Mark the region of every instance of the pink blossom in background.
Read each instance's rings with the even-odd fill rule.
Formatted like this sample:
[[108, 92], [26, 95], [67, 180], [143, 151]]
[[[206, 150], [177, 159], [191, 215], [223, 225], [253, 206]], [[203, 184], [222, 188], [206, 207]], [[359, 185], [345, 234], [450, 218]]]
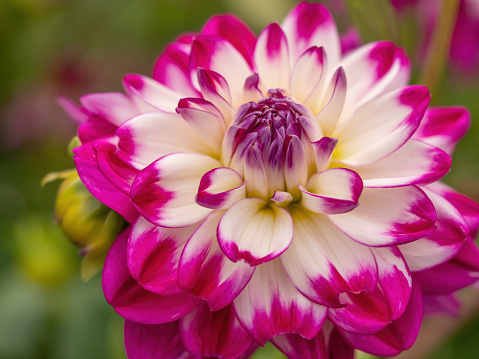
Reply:
[[270, 24], [256, 37], [242, 22], [230, 14], [210, 18], [200, 33], [180, 37], [166, 48], [156, 62], [152, 78], [130, 73], [123, 81], [126, 93], [97, 93], [81, 97], [81, 107], [64, 100], [64, 108], [80, 125], [78, 132], [82, 145], [74, 150], [76, 167], [84, 184], [96, 198], [123, 216], [131, 224], [115, 241], [104, 263], [103, 288], [106, 299], [125, 320], [125, 344], [128, 358], [246, 358], [269, 340], [290, 358], [353, 358], [355, 348], [375, 355], [393, 356], [413, 345], [425, 312], [458, 310], [452, 293], [477, 281], [479, 250], [473, 242], [479, 223], [479, 205], [438, 182], [450, 169], [452, 151], [469, 126], [469, 113], [463, 108], [428, 108], [430, 96], [426, 87], [408, 85], [411, 65], [403, 50], [386, 41], [367, 44], [343, 55], [336, 25], [324, 5], [304, 3], [297, 5], [281, 24]]
[[[469, 75], [478, 72], [479, 68], [479, 0], [460, 0], [456, 21], [451, 41], [450, 50], [449, 54], [451, 63], [464, 74]], [[441, 2], [434, 0], [390, 0], [394, 7], [400, 12], [410, 9], [418, 14], [420, 24], [423, 28], [426, 45], [422, 44], [421, 47], [425, 47], [430, 40], [433, 31], [439, 16]]]

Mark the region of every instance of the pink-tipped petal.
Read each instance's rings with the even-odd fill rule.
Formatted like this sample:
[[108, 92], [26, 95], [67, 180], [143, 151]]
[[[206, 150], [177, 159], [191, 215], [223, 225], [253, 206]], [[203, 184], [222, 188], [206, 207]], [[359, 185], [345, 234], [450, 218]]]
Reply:
[[353, 241], [341, 232], [329, 221], [328, 217], [297, 208], [291, 212], [294, 222], [295, 236], [293, 242], [286, 252], [281, 255], [281, 260], [288, 275], [298, 290], [311, 300], [332, 307], [340, 307], [344, 305], [340, 299], [340, 293], [347, 291], [359, 292], [364, 291], [370, 291], [376, 286], [377, 269], [374, 257], [369, 248]]
[[299, 188], [300, 185], [306, 185], [308, 178], [308, 164], [304, 147], [300, 139], [296, 135], [291, 135], [289, 143], [286, 152], [285, 165], [284, 172], [287, 191], [296, 199], [300, 197], [301, 192]]
[[331, 214], [336, 214], [348, 212], [352, 210], [358, 206], [358, 200], [363, 188], [363, 184], [360, 176], [355, 172], [351, 170], [342, 168], [334, 168], [315, 174], [310, 178], [306, 187], [299, 186], [302, 192], [302, 200], [301, 204], [310, 211], [318, 213]]
[[360, 166], [370, 164], [384, 158], [398, 149], [407, 141], [417, 128], [429, 103], [430, 97], [428, 89], [421, 86], [410, 86], [389, 93], [365, 104], [357, 110], [346, 124], [333, 132], [332, 136], [340, 140], [336, 149], [337, 160], [350, 166]]
[[59, 95], [56, 99], [56, 103], [60, 106], [73, 121], [79, 125], [86, 122], [88, 119], [88, 111], [75, 103], [68, 98]]
[[132, 201], [143, 216], [151, 222], [161, 226], [172, 227], [186, 227], [204, 219], [212, 210], [198, 205], [195, 200], [202, 175], [212, 169], [220, 166], [220, 162], [208, 156], [195, 153], [175, 153], [163, 157], [154, 162], [139, 173], [132, 185], [131, 196]]
[[223, 211], [214, 211], [202, 223], [188, 241], [182, 253], [178, 266], [178, 282], [181, 288], [189, 291], [195, 296], [204, 299], [213, 311], [219, 310], [230, 304], [243, 289], [250, 279], [255, 269], [243, 261], [235, 262], [229, 260], [223, 253], [219, 247], [216, 234], [216, 230]]
[[116, 312], [126, 319], [137, 322], [147, 324], [160, 324], [174, 321], [180, 318], [198, 306], [201, 302], [199, 299], [195, 298], [188, 293], [184, 292], [175, 295], [167, 296], [158, 295], [148, 291], [139, 285], [135, 279], [130, 275], [127, 265], [127, 243], [130, 229], [127, 229], [121, 233], [111, 247], [104, 264], [102, 280], [103, 292], [108, 303], [113, 306]]
[[226, 212], [220, 220], [218, 228], [218, 241], [221, 248], [228, 258], [235, 262], [242, 259], [254, 266], [255, 265], [269, 261], [275, 258], [285, 251], [291, 243], [293, 238], [293, 223], [290, 214], [284, 209], [257, 198], [247, 198], [237, 202], [231, 207]]
[[125, 121], [139, 113], [132, 100], [127, 96], [121, 93], [96, 93], [82, 96], [80, 100], [83, 107], [91, 113], [103, 118], [114, 125], [119, 126]]
[[356, 241], [371, 246], [383, 246], [407, 243], [425, 236], [434, 228], [436, 220], [436, 213], [432, 202], [422, 190], [414, 186], [409, 187], [387, 188], [364, 188], [359, 201], [359, 206], [350, 212], [330, 216], [331, 221], [343, 232]]
[[177, 152], [194, 152], [215, 155], [215, 151], [201, 138], [199, 134], [184, 121], [182, 117], [176, 114], [172, 114], [160, 112], [149, 112], [135, 117], [124, 124], [115, 132], [119, 139], [117, 155], [134, 167], [141, 169], [163, 156]]
[[287, 37], [293, 63], [304, 51], [312, 46], [323, 47], [330, 63], [335, 66], [339, 61], [341, 53], [339, 35], [334, 20], [324, 5], [315, 3], [311, 3], [301, 2], [289, 13], [281, 25]]
[[233, 302], [239, 320], [243, 326], [258, 343], [262, 345], [276, 335], [287, 333], [296, 333], [309, 339], [315, 337], [321, 328], [326, 316], [327, 308], [312, 302], [295, 289], [285, 272], [279, 260], [274, 260], [256, 268], [255, 273], [246, 287]]
[[326, 86], [323, 100], [320, 104], [324, 104], [320, 111], [316, 116], [317, 120], [320, 124], [325, 136], [330, 136], [334, 131], [344, 107], [347, 90], [347, 82], [345, 73], [342, 67], [339, 67], [334, 74], [329, 84]]
[[264, 96], [260, 89], [259, 88], [259, 75], [256, 73], [254, 73], [248, 77], [245, 81], [245, 83], [243, 89], [243, 99], [244, 103], [252, 101], [257, 102], [263, 98]]
[[127, 93], [137, 97], [148, 104], [159, 110], [167, 112], [174, 112], [180, 99], [189, 95], [188, 93], [180, 93], [148, 77], [134, 74], [124, 76], [123, 82]]
[[322, 330], [317, 336], [309, 340], [297, 334], [282, 334], [275, 337], [270, 341], [290, 359], [328, 359], [327, 348]]
[[255, 69], [258, 73], [265, 93], [269, 89], [279, 88], [284, 89], [288, 89], [290, 74], [290, 66], [287, 39], [279, 25], [274, 23], [266, 27], [258, 37], [254, 54]]
[[225, 167], [220, 167], [207, 172], [201, 179], [199, 186], [198, 193], [196, 197], [196, 202], [202, 206], [207, 208], [218, 209], [227, 209], [236, 202], [246, 197], [246, 192], [245, 183], [240, 175], [232, 169]]
[[162, 324], [152, 325], [137, 323], [126, 319], [124, 329], [124, 340], [126, 353], [129, 359], [153, 359], [176, 358], [189, 358], [189, 355], [184, 346], [180, 333], [178, 321]]
[[232, 97], [228, 83], [223, 76], [213, 71], [199, 68], [197, 70], [198, 83], [204, 98], [218, 108], [227, 122], [230, 121], [234, 113], [232, 105]]
[[127, 248], [127, 256], [128, 268], [132, 277], [145, 289], [151, 292], [163, 295], [172, 295], [182, 292], [178, 285], [177, 278], [177, 269], [181, 253], [186, 242], [196, 229], [196, 225], [184, 228], [166, 228], [157, 226], [140, 217], [132, 226]]
[[447, 153], [438, 148], [421, 141], [411, 139], [396, 151], [381, 160], [371, 164], [354, 168], [362, 178], [366, 187], [393, 187], [433, 182], [438, 180], [448, 173], [451, 163], [451, 158]]
[[467, 133], [471, 122], [469, 110], [459, 107], [446, 107], [444, 108], [432, 108], [427, 110], [424, 117], [419, 127], [412, 137], [416, 138], [431, 144], [443, 150], [449, 154], [452, 154], [457, 143]]
[[394, 247], [387, 248], [376, 248], [372, 249], [376, 260], [378, 271], [378, 282], [376, 288], [370, 292], [348, 292], [343, 295], [342, 299], [347, 305], [341, 308], [331, 308], [328, 313], [328, 318], [339, 328], [345, 331], [360, 334], [372, 334], [382, 330], [394, 320], [398, 319], [405, 311], [411, 295], [412, 281], [411, 276], [402, 256], [398, 249]]
[[209, 146], [212, 147], [216, 154], [220, 154], [222, 142], [226, 129], [226, 124], [223, 116], [217, 108], [207, 101], [195, 98], [184, 98], [179, 101], [176, 112], [181, 115], [186, 122], [194, 129]]
[[189, 353], [198, 355], [202, 357], [209, 357], [228, 359], [235, 359], [239, 357], [248, 350], [253, 343], [253, 339], [242, 327], [236, 318], [234, 309], [232, 305], [218, 311], [211, 311], [207, 305], [203, 304], [180, 320], [180, 330], [183, 341]]
[[337, 145], [338, 141], [337, 139], [328, 137], [323, 137], [319, 140], [311, 143], [314, 151], [317, 172], [321, 172], [327, 169], [330, 165], [333, 152]]

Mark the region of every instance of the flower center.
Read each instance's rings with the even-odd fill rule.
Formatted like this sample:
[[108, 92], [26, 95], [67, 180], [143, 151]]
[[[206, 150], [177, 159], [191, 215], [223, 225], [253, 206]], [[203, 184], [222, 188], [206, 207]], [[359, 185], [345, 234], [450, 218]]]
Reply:
[[223, 147], [223, 160], [243, 177], [247, 183], [248, 196], [264, 198], [272, 196], [275, 191], [287, 191], [297, 198], [301, 194], [297, 188], [299, 184], [304, 184], [315, 169], [314, 156], [311, 141], [304, 126], [312, 122], [303, 106], [296, 103], [290, 98], [285, 96], [280, 89], [275, 89], [268, 92], [269, 96], [257, 102], [250, 102], [240, 107], [226, 135]]

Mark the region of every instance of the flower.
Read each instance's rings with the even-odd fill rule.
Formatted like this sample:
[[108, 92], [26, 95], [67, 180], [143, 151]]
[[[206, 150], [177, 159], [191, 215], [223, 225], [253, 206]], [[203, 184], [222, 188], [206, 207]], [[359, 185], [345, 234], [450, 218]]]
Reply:
[[[244, 358], [269, 340], [290, 358], [352, 358], [355, 348], [378, 355], [394, 355], [414, 344], [422, 320], [424, 300], [431, 305], [477, 279], [477, 247], [472, 243], [479, 217], [478, 205], [437, 182], [450, 170], [450, 153], [469, 126], [469, 113], [461, 108], [428, 109], [430, 94], [424, 86], [409, 86], [410, 63], [403, 50], [388, 42], [372, 42], [342, 56], [336, 24], [324, 6], [302, 2], [291, 11], [281, 25], [270, 24], [256, 37], [241, 21], [230, 15], [212, 17], [199, 34], [182, 36], [166, 48], [156, 62], [152, 78], [132, 74], [124, 77], [126, 95], [118, 93], [89, 94], [81, 98], [81, 108], [64, 101], [65, 110], [80, 124], [78, 134], [82, 145], [74, 149], [74, 158], [80, 178], [92, 195], [130, 222], [111, 247], [103, 269], [103, 288], [106, 299], [125, 320], [125, 344], [129, 358], [209, 357]], [[453, 284], [435, 278], [444, 266], [455, 267], [450, 273], [465, 280]]]

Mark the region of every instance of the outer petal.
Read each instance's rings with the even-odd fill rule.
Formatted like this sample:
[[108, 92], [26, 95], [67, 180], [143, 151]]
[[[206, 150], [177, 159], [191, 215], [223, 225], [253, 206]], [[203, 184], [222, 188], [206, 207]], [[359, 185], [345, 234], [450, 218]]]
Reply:
[[383, 159], [368, 165], [354, 168], [362, 178], [366, 187], [394, 187], [422, 183], [427, 183], [439, 180], [449, 171], [451, 163], [451, 159], [449, 155], [438, 148], [421, 141], [413, 140], [409, 140], [399, 149]]
[[285, 272], [279, 260], [275, 260], [257, 267], [254, 275], [248, 284], [235, 300], [234, 304], [238, 319], [246, 330], [250, 333], [257, 342], [263, 345], [268, 340], [279, 334], [288, 333], [296, 333], [309, 339], [315, 337], [321, 328], [326, 315], [326, 308], [310, 301], [295, 289]]
[[289, 84], [290, 72], [290, 65], [287, 40], [280, 26], [274, 23], [267, 26], [258, 37], [254, 54], [255, 67], [258, 73], [263, 86], [264, 94], [269, 89], [273, 89], [278, 88], [287, 89]]
[[470, 126], [470, 114], [467, 109], [458, 107], [449, 107], [445, 108], [433, 108], [426, 111], [424, 118], [416, 132], [412, 136], [440, 148], [450, 154], [452, 154], [457, 143], [467, 132]]
[[300, 186], [301, 191], [303, 192], [301, 204], [309, 210], [317, 213], [334, 214], [349, 212], [358, 206], [358, 200], [363, 188], [363, 184], [361, 178], [356, 172], [347, 169], [333, 168], [317, 174], [313, 175], [309, 180], [306, 188]]
[[172, 227], [186, 227], [203, 219], [212, 211], [195, 203], [195, 198], [201, 178], [204, 173], [220, 165], [218, 161], [208, 156], [194, 153], [176, 153], [165, 156], [154, 162], [139, 173], [132, 185], [131, 196], [133, 202], [143, 216], [151, 222], [161, 226]]
[[286, 210], [275, 205], [256, 198], [247, 198], [237, 202], [224, 214], [219, 223], [218, 230], [218, 241], [221, 248], [228, 258], [235, 262], [241, 259], [246, 261], [252, 265], [256, 265], [274, 259], [286, 250], [292, 242], [293, 236], [293, 223], [290, 215]]
[[302, 209], [292, 209], [295, 231], [295, 237], [293, 242], [286, 252], [282, 254], [281, 260], [289, 277], [298, 290], [310, 299], [314, 301], [328, 306], [339, 307], [343, 305], [340, 300], [340, 293], [348, 291], [359, 292], [364, 290], [371, 291], [376, 286], [377, 272], [376, 262], [369, 248], [353, 241], [341, 232], [330, 222], [326, 216], [319, 215]]
[[91, 146], [88, 144], [74, 149], [74, 160], [79, 175], [82, 181], [95, 198], [118, 213], [131, 223], [137, 218], [138, 212], [131, 201], [129, 196], [120, 190], [106, 178], [99, 168], [94, 151]]
[[399, 246], [411, 271], [418, 271], [426, 269], [447, 261], [456, 255], [461, 248], [465, 239], [469, 232], [469, 227], [463, 217], [457, 209], [445, 199], [426, 188], [424, 189], [434, 205], [436, 210], [437, 216], [436, 229], [425, 237], [416, 241]]
[[247, 62], [250, 67], [253, 67], [252, 61], [253, 53], [256, 41], [255, 35], [252, 32], [242, 21], [234, 16], [228, 14], [226, 15], [217, 15], [210, 19], [205, 25], [202, 30], [202, 35], [214, 35], [219, 36], [225, 39], [234, 46]]
[[129, 359], [152, 359], [179, 358], [185, 359], [190, 357], [184, 346], [180, 333], [178, 321], [156, 325], [150, 325], [138, 323], [126, 320], [124, 330], [124, 337], [126, 353]]
[[378, 96], [407, 85], [409, 81], [410, 71], [410, 64], [409, 60], [406, 56], [403, 49], [397, 47], [391, 42], [382, 41], [365, 45], [351, 52], [341, 61], [341, 65], [344, 69], [348, 82], [348, 88], [344, 110], [341, 116], [341, 122], [348, 119], [359, 106]]
[[96, 93], [82, 96], [80, 100], [81, 104], [91, 113], [103, 118], [114, 125], [119, 126], [128, 119], [138, 114], [138, 110], [131, 99], [127, 96], [121, 93]]
[[353, 166], [366, 165], [377, 161], [387, 156], [399, 148], [407, 141], [417, 128], [429, 103], [430, 97], [427, 88], [420, 86], [409, 86], [370, 101], [359, 108], [347, 123], [333, 132], [332, 137], [338, 138], [339, 142], [336, 148], [334, 158], [343, 163]]
[[131, 233], [129, 238], [127, 250], [127, 256], [128, 268], [132, 276], [142, 287], [151, 292], [163, 295], [170, 295], [182, 292], [178, 285], [177, 278], [177, 271], [180, 255], [186, 242], [196, 228], [196, 226], [181, 228], [164, 228], [152, 224], [142, 217], [141, 217], [133, 224]]
[[253, 343], [253, 339], [241, 326], [236, 318], [233, 306], [229, 306], [218, 311], [211, 311], [205, 303], [180, 320], [180, 329], [182, 337], [186, 347], [190, 353], [199, 355], [203, 357], [211, 357], [227, 359], [236, 359], [248, 350]]
[[152, 79], [145, 76], [131, 74], [125, 76], [123, 80], [126, 91], [133, 96], [135, 96], [157, 109], [167, 112], [174, 112], [179, 100], [183, 97], [187, 97], [189, 93], [179, 93], [168, 87]]
[[338, 63], [341, 54], [339, 37], [335, 23], [325, 6], [318, 4], [314, 4], [302, 2], [290, 12], [281, 25], [287, 37], [293, 63], [304, 51], [312, 46], [323, 47], [330, 63], [334, 66]]
[[142, 287], [131, 277], [127, 267], [127, 242], [130, 229], [126, 229], [116, 240], [111, 247], [104, 264], [102, 280], [103, 289], [106, 300], [112, 305], [118, 314], [129, 320], [141, 323], [150, 324], [158, 324], [175, 321], [198, 306], [201, 301], [185, 292], [176, 295], [168, 296], [162, 296], [147, 291]]
[[377, 333], [370, 335], [362, 335], [350, 333], [343, 331], [342, 334], [351, 345], [357, 349], [374, 355], [384, 357], [395, 356], [404, 350], [408, 349], [412, 346], [416, 339], [420, 329], [423, 317], [423, 299], [419, 283], [413, 282], [411, 297], [406, 309], [402, 316], [395, 320], [385, 328]]
[[[305, 51], [298, 60], [295, 65], [291, 74], [290, 85], [291, 96], [299, 103], [304, 103], [310, 96], [317, 87], [321, 86], [324, 81], [325, 76], [324, 72], [325, 62], [324, 48], [319, 48], [314, 46]], [[315, 101], [318, 102], [317, 96], [313, 96]], [[314, 113], [318, 112], [313, 110]]]
[[196, 202], [202, 206], [214, 209], [226, 209], [236, 202], [246, 197], [246, 192], [245, 183], [240, 175], [232, 169], [225, 167], [220, 167], [207, 172], [202, 178], [199, 185], [198, 193], [196, 197]]
[[203, 141], [201, 137], [177, 114], [170, 114], [159, 112], [151, 112], [137, 116], [133, 118], [118, 129], [116, 134], [119, 138], [118, 147], [120, 151], [117, 155], [133, 166], [137, 168], [141, 169], [163, 156], [177, 152], [195, 152], [215, 155], [214, 150]]
[[242, 97], [243, 86], [246, 78], [253, 72], [242, 54], [228, 41], [218, 36], [202, 35], [197, 38], [193, 43], [190, 63], [191, 72], [193, 70], [195, 74], [198, 67], [214, 71], [222, 76], [228, 84], [233, 102], [232, 104], [235, 108], [242, 104], [238, 102]]
[[182, 253], [178, 267], [178, 282], [181, 287], [191, 292], [194, 296], [199, 297], [205, 300], [213, 311], [218, 310], [231, 303], [236, 296], [241, 292], [253, 274], [255, 268], [242, 261], [234, 263], [225, 256], [219, 247], [216, 235], [216, 230], [223, 211], [215, 211], [209, 215], [195, 232], [188, 241]]
[[331, 308], [328, 313], [329, 319], [339, 328], [346, 331], [361, 334], [371, 334], [383, 329], [393, 321], [397, 319], [404, 313], [411, 294], [412, 281], [411, 276], [401, 254], [397, 248], [393, 247], [389, 248], [374, 248], [373, 252], [375, 256], [378, 267], [378, 283], [376, 288], [371, 292], [348, 293], [343, 295], [342, 299], [348, 304], [342, 308]]
[[433, 204], [423, 191], [413, 185], [409, 187], [389, 188], [364, 188], [360, 200], [360, 205], [351, 212], [330, 216], [331, 221], [343, 232], [356, 241], [371, 246], [384, 246], [396, 244], [403, 244], [424, 237], [433, 229], [436, 221], [436, 214]]

